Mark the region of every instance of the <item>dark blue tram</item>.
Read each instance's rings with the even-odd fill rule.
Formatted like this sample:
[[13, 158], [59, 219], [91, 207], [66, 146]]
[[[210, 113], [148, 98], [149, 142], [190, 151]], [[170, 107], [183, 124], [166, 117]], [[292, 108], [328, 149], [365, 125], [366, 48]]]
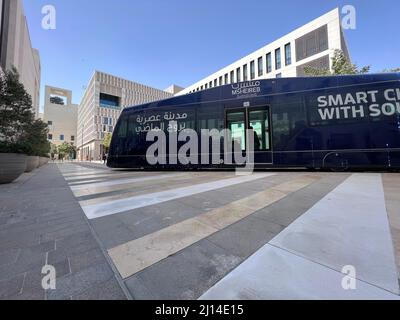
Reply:
[[[248, 153], [246, 129], [251, 128], [257, 136], [254, 152], [254, 165], [259, 168], [296, 167], [343, 170], [348, 169], [400, 169], [400, 73], [298, 78], [285, 78], [253, 81], [231, 84], [155, 102], [124, 109], [114, 130], [107, 163], [111, 168], [176, 168], [183, 165], [170, 162], [166, 164], [150, 165], [146, 158], [146, 151], [153, 142], [146, 141], [146, 134], [152, 130], [161, 130], [169, 135], [169, 127], [173, 122], [177, 131], [190, 128], [199, 133], [203, 129], [230, 129], [233, 141], [241, 146], [243, 154]], [[223, 167], [232, 166], [222, 162], [213, 165], [203, 164], [200, 160], [195, 163], [184, 164], [185, 168], [198, 167]], [[199, 148], [196, 157], [200, 158], [205, 152]], [[171, 151], [167, 146], [166, 153], [171, 157]], [[185, 143], [180, 141], [178, 147]]]

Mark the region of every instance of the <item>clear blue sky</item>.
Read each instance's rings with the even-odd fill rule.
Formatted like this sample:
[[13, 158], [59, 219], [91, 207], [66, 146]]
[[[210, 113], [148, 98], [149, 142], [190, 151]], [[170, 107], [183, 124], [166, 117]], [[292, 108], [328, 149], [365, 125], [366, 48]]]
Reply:
[[[174, 83], [185, 87], [193, 83], [293, 30], [334, 8], [349, 4], [354, 5], [357, 11], [357, 29], [345, 31], [352, 61], [360, 65], [372, 65], [372, 72], [388, 68], [400, 67], [399, 54], [400, 50], [399, 23], [400, 1], [394, 0], [366, 1], [300, 0], [206, 0], [198, 1], [176, 0], [23, 0], [33, 46], [40, 50], [42, 69], [42, 87], [41, 96], [43, 101], [45, 84], [72, 89], [74, 103], [79, 103], [87, 83], [94, 70], [99, 70], [162, 89]], [[48, 4], [54, 5], [57, 11], [57, 29], [46, 31], [41, 28], [42, 7]]]

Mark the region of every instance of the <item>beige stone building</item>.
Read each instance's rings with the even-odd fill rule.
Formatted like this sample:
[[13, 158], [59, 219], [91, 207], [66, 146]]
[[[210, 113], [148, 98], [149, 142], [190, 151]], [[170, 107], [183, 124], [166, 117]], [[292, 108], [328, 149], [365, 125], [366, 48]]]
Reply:
[[48, 139], [50, 142], [58, 146], [65, 142], [70, 144], [76, 146], [77, 136], [78, 105], [72, 103], [72, 91], [56, 87], [46, 86], [45, 89], [45, 97], [44, 106], [43, 121], [48, 124], [49, 128]]
[[142, 104], [148, 102], [164, 99], [174, 95], [171, 93], [117, 77], [103, 72], [95, 71], [92, 76], [88, 84], [78, 110], [77, 143], [79, 160], [100, 160], [104, 152], [102, 142], [107, 133], [112, 133], [122, 110], [124, 107]]
[[15, 65], [20, 75], [20, 80], [23, 84], [26, 90], [31, 96], [35, 115], [39, 118], [40, 89], [41, 67], [39, 54], [38, 50], [32, 48], [27, 22], [24, 12], [22, 0], [0, 0], [0, 66], [3, 71], [8, 70]]
[[304, 68], [308, 66], [318, 68], [329, 69], [333, 66], [331, 60], [334, 55], [335, 50], [342, 50], [346, 56], [350, 59], [346, 42], [342, 28], [339, 9], [336, 8], [280, 38], [255, 51], [176, 93], [178, 95], [191, 93], [223, 85], [252, 80], [266, 79], [286, 77], [300, 77], [305, 76]]

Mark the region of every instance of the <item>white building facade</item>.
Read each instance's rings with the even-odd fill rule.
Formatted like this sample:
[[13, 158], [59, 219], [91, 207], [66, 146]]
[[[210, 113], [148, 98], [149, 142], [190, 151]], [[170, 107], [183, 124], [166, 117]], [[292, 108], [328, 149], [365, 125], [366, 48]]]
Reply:
[[106, 135], [113, 132], [116, 123], [124, 107], [137, 105], [149, 102], [165, 99], [174, 95], [171, 93], [117, 77], [103, 72], [95, 71], [90, 80], [78, 109], [77, 139], [78, 155], [79, 160], [100, 160], [105, 152], [102, 142]]
[[0, 67], [3, 71], [10, 70], [14, 65], [20, 74], [20, 80], [27, 92], [31, 95], [33, 108], [36, 118], [39, 118], [40, 91], [41, 69], [40, 58], [38, 50], [32, 48], [27, 22], [24, 12], [22, 0], [0, 0]]
[[296, 77], [305, 76], [304, 67], [308, 66], [320, 68], [331, 68], [331, 59], [336, 49], [342, 50], [349, 59], [350, 59], [341, 24], [339, 9], [337, 8], [286, 35], [205, 78], [177, 93], [179, 95], [191, 93], [222, 85], [252, 80], [285, 77]]
[[77, 131], [78, 105], [72, 103], [72, 91], [56, 87], [46, 86], [45, 89], [45, 99], [44, 106], [43, 121], [48, 124], [49, 130], [48, 137], [48, 141], [58, 146], [66, 142], [76, 147]]

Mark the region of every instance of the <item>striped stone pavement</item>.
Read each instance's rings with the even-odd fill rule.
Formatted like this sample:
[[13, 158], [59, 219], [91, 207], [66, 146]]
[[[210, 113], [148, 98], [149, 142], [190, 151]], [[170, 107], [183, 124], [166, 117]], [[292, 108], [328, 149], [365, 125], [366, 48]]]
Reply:
[[[237, 177], [234, 172], [168, 172], [116, 171], [84, 167], [74, 164], [60, 164], [59, 168], [133, 299], [319, 299], [345, 299], [349, 298], [396, 299], [399, 293], [398, 277], [395, 252], [399, 249], [393, 245], [392, 234], [399, 230], [390, 224], [386, 207], [390, 203], [391, 213], [400, 208], [393, 204], [400, 179], [399, 175], [386, 176], [378, 173], [263, 172]], [[355, 266], [356, 290], [342, 289], [342, 267]], [[385, 193], [386, 183], [392, 189]]]

